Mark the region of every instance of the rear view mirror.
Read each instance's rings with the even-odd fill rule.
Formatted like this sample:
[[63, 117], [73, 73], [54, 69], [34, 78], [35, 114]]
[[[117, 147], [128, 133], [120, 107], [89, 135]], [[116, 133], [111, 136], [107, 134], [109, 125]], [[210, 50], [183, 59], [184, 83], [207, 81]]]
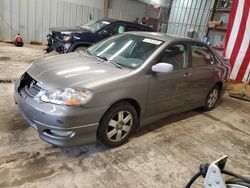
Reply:
[[165, 73], [172, 72], [173, 70], [173, 65], [166, 63], [157, 63], [157, 64], [152, 66], [152, 71], [158, 73]]

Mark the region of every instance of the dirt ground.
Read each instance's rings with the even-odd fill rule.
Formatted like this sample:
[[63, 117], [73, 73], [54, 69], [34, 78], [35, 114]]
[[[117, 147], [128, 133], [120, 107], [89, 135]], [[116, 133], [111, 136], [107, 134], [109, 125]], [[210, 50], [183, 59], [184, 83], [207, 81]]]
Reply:
[[[16, 79], [35, 59], [47, 56], [42, 53], [43, 46], [35, 46], [27, 45], [21, 49], [8, 44], [0, 43], [0, 123], [0, 187], [85, 187], [121, 187], [130, 187], [145, 188], [160, 187], [175, 188], [184, 187], [193, 174], [197, 172], [200, 162], [210, 162], [224, 155], [229, 155], [229, 160], [226, 168], [242, 174], [250, 174], [250, 103], [225, 96], [217, 108], [209, 112], [204, 112], [200, 110], [195, 110], [169, 117], [140, 130], [137, 134], [132, 137], [127, 144], [117, 148], [110, 149], [96, 143], [79, 147], [63, 148], [55, 147], [39, 139], [37, 133], [22, 119], [14, 102], [13, 95], [13, 85], [11, 81]], [[193, 187], [202, 187], [202, 179]]]

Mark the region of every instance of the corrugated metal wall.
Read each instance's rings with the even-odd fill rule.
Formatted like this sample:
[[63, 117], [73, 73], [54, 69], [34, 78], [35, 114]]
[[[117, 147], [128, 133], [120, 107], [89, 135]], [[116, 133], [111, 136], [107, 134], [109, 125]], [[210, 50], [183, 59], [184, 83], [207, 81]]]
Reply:
[[[76, 26], [88, 22], [90, 19], [90, 13], [93, 19], [103, 18], [104, 14], [103, 5], [103, 0], [0, 0], [0, 40], [12, 40], [15, 36], [17, 32], [20, 32], [26, 42], [35, 41], [45, 42], [49, 27], [68, 26]], [[132, 21], [137, 17], [142, 17], [145, 13], [145, 4], [134, 0], [110, 0], [109, 17]]]
[[0, 14], [1, 12], [0, 25], [1, 29], [0, 36], [3, 40], [13, 39], [16, 34], [16, 31], [21, 33], [26, 41], [45, 41], [48, 30], [49, 27], [64, 26], [72, 26], [79, 25], [88, 21], [89, 19], [89, 15], [91, 14], [93, 18], [98, 18], [103, 17], [103, 0], [37, 0], [1, 0], [1, 5]]
[[189, 29], [194, 29], [198, 36], [197, 37], [201, 39], [204, 33], [208, 20], [210, 13], [211, 8], [213, 7], [214, 1], [215, 0], [174, 0], [172, 6], [171, 10], [167, 29], [167, 33], [171, 35], [183, 36], [187, 36], [187, 33]]
[[142, 18], [145, 14], [146, 8], [147, 8], [147, 4], [138, 1], [132, 0], [111, 0], [109, 6], [109, 17], [112, 18], [124, 20], [131, 21], [135, 20], [136, 17]]

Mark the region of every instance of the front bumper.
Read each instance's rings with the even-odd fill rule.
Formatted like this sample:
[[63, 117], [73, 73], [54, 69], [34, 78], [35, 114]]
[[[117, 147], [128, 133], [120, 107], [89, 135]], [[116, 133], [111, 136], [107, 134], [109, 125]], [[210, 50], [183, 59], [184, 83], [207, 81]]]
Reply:
[[23, 117], [31, 126], [37, 130], [39, 135], [41, 139], [54, 145], [61, 146], [73, 146], [91, 143], [96, 141], [97, 129], [101, 118], [105, 112], [109, 107], [95, 107], [91, 108], [77, 107], [73, 107], [56, 105], [48, 103], [43, 103], [39, 102], [28, 96], [21, 96], [17, 89], [21, 81], [17, 80], [15, 86], [15, 90], [14, 94], [16, 102], [19, 108], [20, 112]]
[[69, 50], [72, 44], [70, 43], [72, 42], [64, 42], [61, 38], [60, 40], [59, 36], [53, 36], [52, 34], [48, 34], [47, 37], [47, 48], [44, 50], [48, 53], [55, 50], [56, 52], [61, 53], [67, 53]]

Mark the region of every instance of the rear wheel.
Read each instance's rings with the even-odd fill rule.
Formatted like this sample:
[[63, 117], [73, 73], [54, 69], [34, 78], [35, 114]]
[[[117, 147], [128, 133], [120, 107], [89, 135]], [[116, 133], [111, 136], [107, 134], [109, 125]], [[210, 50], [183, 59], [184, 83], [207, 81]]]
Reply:
[[204, 108], [205, 110], [209, 110], [208, 111], [213, 109], [216, 105], [219, 99], [220, 95], [220, 87], [217, 85], [215, 85], [210, 91], [207, 96], [206, 98], [206, 102]]
[[98, 129], [99, 137], [102, 143], [107, 146], [112, 147], [120, 146], [121, 145], [127, 141], [134, 129], [138, 122], [137, 114], [135, 110], [130, 104], [126, 102], [122, 102], [115, 105], [109, 109], [102, 119], [100, 123], [100, 125]]

